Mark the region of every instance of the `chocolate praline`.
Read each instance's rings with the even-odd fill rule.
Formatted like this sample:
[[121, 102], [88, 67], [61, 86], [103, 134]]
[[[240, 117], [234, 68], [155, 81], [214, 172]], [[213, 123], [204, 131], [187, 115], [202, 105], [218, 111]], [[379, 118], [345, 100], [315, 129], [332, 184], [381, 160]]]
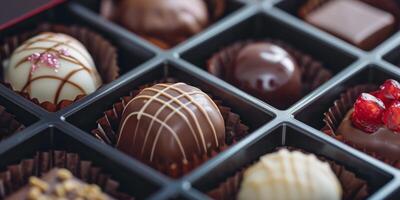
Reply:
[[277, 152], [268, 154], [261, 157], [260, 160], [245, 170], [237, 199], [240, 200], [286, 200], [305, 199], [310, 200], [314, 199], [337, 200], [342, 199], [342, 188], [338, 178], [328, 163], [320, 161], [314, 154], [305, 154], [299, 151], [289, 151], [284, 149]]
[[183, 83], [167, 84], [157, 84], [143, 90], [125, 106], [122, 116], [118, 132], [119, 136], [116, 147], [120, 150], [134, 157], [151, 164], [166, 164], [188, 162], [196, 155], [200, 156], [205, 155], [225, 144], [225, 127], [224, 120], [217, 106], [210, 97], [199, 89]]
[[27, 40], [14, 50], [9, 59], [8, 65], [5, 66], [4, 77], [4, 81], [9, 84], [16, 91], [29, 94], [30, 98], [36, 98], [40, 103], [49, 102], [53, 104], [57, 104], [64, 100], [75, 100], [78, 96], [87, 95], [93, 92], [102, 85], [102, 80], [92, 57], [84, 45], [77, 39], [63, 33], [49, 32], [43, 32]]
[[277, 107], [285, 107], [291, 104], [300, 98], [301, 94], [301, 74], [298, 65], [291, 55], [282, 48], [274, 44], [265, 42], [258, 42], [256, 43], [249, 44], [240, 50], [234, 62], [231, 77], [235, 84], [252, 94], [257, 96]]
[[340, 124], [337, 130], [338, 134], [342, 135], [343, 139], [350, 144], [368, 151], [376, 153], [385, 158], [396, 160], [400, 159], [400, 133], [396, 133], [388, 129], [384, 126], [381, 127], [376, 131], [372, 133], [367, 133], [353, 126], [351, 120], [351, 115], [354, 109], [351, 109]]
[[104, 193], [99, 186], [92, 184], [88, 184], [77, 178], [72, 175], [71, 172], [65, 169], [54, 168], [39, 178], [33, 176], [29, 178], [29, 184], [25, 186], [13, 194], [5, 198], [6, 200], [37, 199], [61, 200], [62, 199], [89, 199], [114, 200], [114, 198]]
[[[355, 0], [349, 0], [345, 1], [329, 1], [320, 3], [321, 5], [309, 12], [304, 14], [304, 20], [349, 42], [356, 46], [365, 50], [369, 50], [376, 46], [392, 34], [396, 26], [396, 19], [391, 13], [384, 10], [381, 10], [361, 1]], [[309, 3], [309, 5], [313, 5], [316, 3]]]
[[115, 20], [128, 29], [139, 34], [154, 43], [166, 48], [173, 46], [181, 42], [187, 38], [203, 30], [209, 24], [209, 19], [207, 5], [203, 0], [120, 0], [117, 4]]

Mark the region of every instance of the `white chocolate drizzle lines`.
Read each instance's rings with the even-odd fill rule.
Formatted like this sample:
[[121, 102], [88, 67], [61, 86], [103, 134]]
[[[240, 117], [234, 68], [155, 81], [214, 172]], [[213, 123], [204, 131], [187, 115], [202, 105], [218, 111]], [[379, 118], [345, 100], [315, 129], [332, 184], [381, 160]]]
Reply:
[[[128, 113], [125, 113], [130, 104], [139, 101], [143, 102], [144, 104], [139, 111], [128, 114], [127, 116], [121, 124], [120, 134], [123, 134], [126, 125], [131, 117], [136, 116], [137, 122], [135, 125], [135, 130], [132, 136], [132, 146], [136, 146], [136, 138], [142, 122], [142, 114], [151, 119], [144, 135], [144, 141], [141, 147], [140, 155], [144, 156], [145, 151], [150, 133], [154, 136], [154, 140], [151, 146], [150, 157], [149, 159], [151, 163], [154, 157], [154, 153], [160, 136], [164, 128], [167, 128], [172, 135], [178, 139], [177, 143], [180, 148], [182, 145], [177, 132], [176, 132], [168, 126], [168, 122], [174, 115], [178, 115], [185, 123], [189, 128], [197, 145], [197, 149], [200, 150], [198, 137], [200, 137], [201, 145], [205, 153], [207, 153], [207, 144], [205, 140], [203, 130], [199, 121], [198, 117], [192, 108], [188, 107], [193, 104], [195, 107], [204, 118], [208, 125], [209, 125], [215, 139], [216, 146], [219, 146], [216, 130], [210, 118], [209, 113], [191, 96], [196, 95], [204, 95], [218, 111], [218, 108], [210, 98], [200, 90], [198, 89], [187, 92], [178, 87], [187, 85], [183, 83], [176, 83], [174, 84], [160, 84], [144, 89], [134, 98], [127, 103], [123, 112], [123, 116]], [[153, 102], [157, 102], [161, 104], [160, 108], [154, 113], [146, 113], [148, 106]], [[167, 108], [173, 112], [168, 113], [163, 120], [159, 119], [159, 115]], [[156, 132], [152, 132], [154, 121], [160, 124]], [[185, 161], [189, 155], [188, 156], [183, 148], [181, 151], [183, 157]], [[194, 122], [195, 130], [190, 122], [190, 118]], [[179, 100], [184, 97], [187, 101], [186, 103]], [[178, 93], [176, 96], [171, 94], [169, 91], [176, 93]], [[117, 144], [120, 143], [121, 135], [118, 139]], [[186, 111], [186, 115], [182, 111]], [[165, 97], [168, 99], [163, 98], [160, 97]]]

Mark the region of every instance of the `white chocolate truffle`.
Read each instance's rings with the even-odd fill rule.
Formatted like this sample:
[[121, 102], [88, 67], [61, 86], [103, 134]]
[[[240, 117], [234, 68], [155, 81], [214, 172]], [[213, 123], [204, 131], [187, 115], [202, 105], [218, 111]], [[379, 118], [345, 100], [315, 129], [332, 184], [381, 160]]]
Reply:
[[64, 34], [58, 33], [45, 32], [33, 37], [26, 41], [14, 51], [9, 60], [9, 63], [5, 70], [5, 75], [4, 80], [11, 85], [14, 90], [28, 93], [31, 98], [37, 98], [40, 103], [47, 101], [56, 104], [63, 100], [73, 100], [80, 95], [87, 95], [93, 92], [103, 84], [98, 73], [93, 60], [85, 47], [76, 39]]
[[278, 152], [265, 155], [260, 158], [260, 161], [249, 168], [245, 171], [238, 197], [239, 200], [287, 200], [315, 200], [323, 199], [326, 200], [339, 200], [342, 196], [342, 191], [340, 183], [328, 164], [319, 160], [313, 155], [307, 155], [298, 151], [290, 152], [284, 149]]

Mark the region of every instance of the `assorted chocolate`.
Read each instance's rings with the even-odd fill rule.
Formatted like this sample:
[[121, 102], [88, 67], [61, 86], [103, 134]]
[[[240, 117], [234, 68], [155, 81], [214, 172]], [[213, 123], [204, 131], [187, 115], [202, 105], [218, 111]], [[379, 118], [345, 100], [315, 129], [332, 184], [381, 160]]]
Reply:
[[217, 149], [225, 144], [225, 127], [224, 120], [217, 106], [210, 97], [199, 89], [184, 83], [161, 83], [144, 89], [135, 97], [126, 104], [123, 112], [119, 129], [119, 137], [116, 144], [116, 148], [132, 156], [141, 160], [145, 160], [150, 163], [176, 163], [192, 161], [194, 155], [205, 155]]
[[6, 200], [20, 200], [24, 199], [29, 200], [65, 200], [69, 199], [96, 200], [110, 200], [115, 199], [102, 192], [101, 188], [94, 184], [88, 184], [80, 180], [73, 176], [71, 172], [66, 169], [62, 169], [54, 168], [40, 178], [34, 176], [30, 177], [28, 185], [22, 188], [15, 193], [7, 197]]
[[60, 33], [45, 32], [38, 35], [27, 40], [14, 51], [9, 59], [9, 63], [5, 70], [4, 77], [5, 82], [10, 84], [13, 89], [20, 92], [27, 93], [33, 98], [37, 98], [40, 103], [45, 102], [49, 102], [56, 104], [63, 100], [73, 100], [82, 95], [87, 95], [93, 92], [102, 85], [102, 81], [91, 56], [81, 42], [70, 36]]
[[207, 193], [212, 199], [220, 200], [241, 199], [332, 199], [355, 200], [366, 199], [369, 195], [367, 182], [341, 165], [336, 163], [321, 156], [316, 156], [301, 149], [293, 147], [277, 147], [274, 151], [263, 156], [256, 162], [250, 166], [246, 166], [242, 169], [237, 171], [234, 175], [229, 177]]
[[374, 152], [386, 158], [393, 160], [400, 160], [400, 137], [398, 133], [395, 133], [386, 127], [381, 127], [371, 133], [368, 133], [355, 127], [352, 122], [351, 116], [354, 111], [352, 108], [347, 114], [337, 129], [336, 133], [342, 135], [343, 140], [351, 144], [368, 151]]
[[342, 196], [342, 189], [338, 179], [328, 164], [321, 161], [311, 154], [307, 155], [297, 151], [290, 152], [284, 149], [277, 152], [262, 156], [258, 162], [245, 170], [237, 199], [242, 200], [250, 199], [257, 200], [277, 199], [288, 200], [300, 199], [317, 200], [319, 199], [340, 200]]
[[219, 18], [224, 13], [225, 7], [225, 0], [117, 0], [102, 0], [102, 15], [120, 24], [124, 27], [138, 34], [146, 39], [162, 48], [169, 48], [185, 40], [189, 37], [198, 33], [204, 29], [213, 21]]
[[[99, 127], [92, 132], [98, 139], [137, 159], [142, 161], [173, 177], [182, 176], [247, 134], [248, 128], [240, 122], [240, 117], [199, 89], [184, 83], [166, 82], [147, 86], [116, 104], [98, 121]], [[236, 42], [214, 54], [207, 62], [207, 71], [280, 109], [287, 108], [331, 77], [331, 73], [312, 57], [280, 41], [271, 40], [249, 41]], [[101, 74], [108, 74], [106, 69], [96, 67], [95, 59], [103, 59], [98, 55], [92, 56], [87, 47], [71, 35], [59, 32], [41, 32], [22, 42], [4, 62], [4, 81], [16, 91], [27, 94], [41, 103], [59, 104], [66, 100], [72, 101], [96, 91], [105, 82]], [[366, 183], [341, 166], [323, 161], [312, 154], [285, 149], [262, 156], [259, 161], [228, 181], [238, 183], [228, 196], [237, 199], [346, 199], [350, 196], [362, 199], [368, 195]], [[226, 6], [224, 0], [102, 0], [102, 14], [162, 48], [169, 48], [200, 32], [225, 13]], [[394, 80], [387, 80], [378, 90], [368, 93], [361, 93], [347, 112], [338, 114], [343, 118], [337, 123], [336, 105], [326, 113], [324, 132], [395, 166], [400, 168], [400, 84]], [[373, 49], [398, 29], [400, 9], [390, 0], [381, 5], [372, 0], [310, 0], [300, 9], [299, 14], [307, 22], [341, 38], [364, 50]], [[111, 195], [95, 184], [90, 184], [76, 177], [66, 169], [56, 167], [38, 177], [31, 176], [27, 185], [14, 192], [17, 187], [1, 179], [0, 191], [2, 198], [11, 199], [132, 199], [127, 195], [112, 190]], [[344, 178], [339, 173], [347, 174], [346, 181], [354, 183], [351, 193], [348, 186], [343, 185]], [[20, 130], [23, 126], [10, 120], [12, 130]], [[218, 188], [210, 194], [226, 195]], [[0, 118], [4, 116], [1, 111]]]
[[264, 91], [262, 98], [268, 102], [275, 104], [279, 102], [287, 102], [287, 104], [293, 103], [301, 97], [301, 74], [297, 63], [291, 55], [279, 46], [269, 43], [258, 42], [260, 43], [249, 44], [239, 51], [233, 66], [233, 73], [231, 78], [234, 82], [234, 84], [251, 93], [255, 93], [258, 91]]
[[364, 50], [370, 50], [378, 45], [396, 31], [398, 27], [400, 11], [399, 5], [395, 1], [389, 0], [380, 1], [376, 0], [309, 0], [299, 9], [299, 15], [307, 22], [311, 24], [343, 39]]
[[268, 40], [262, 41], [241, 41], [226, 47], [213, 55], [207, 62], [207, 70], [212, 74], [221, 78], [247, 92], [281, 109], [285, 109], [294, 103], [307, 93], [319, 86], [330, 78], [331, 74], [327, 69], [323, 68], [322, 64], [314, 59], [310, 56], [299, 51], [280, 41]]
[[92, 200], [109, 199], [132, 200], [135, 199], [128, 194], [119, 191], [120, 183], [112, 178], [110, 174], [104, 171], [101, 166], [96, 166], [93, 162], [83, 159], [77, 154], [60, 150], [34, 151], [34, 157], [22, 159], [17, 163], [4, 166], [4, 170], [0, 171], [0, 199], [25, 199], [29, 200], [60, 199], [79, 199]]
[[119, 68], [117, 60], [117, 50], [112, 44], [97, 33], [90, 30], [84, 27], [73, 25], [68, 26], [60, 24], [54, 24], [42, 23], [32, 30], [19, 33], [3, 39], [0, 48], [0, 63], [3, 69], [2, 81], [6, 86], [50, 112], [54, 112], [64, 108], [81, 98], [93, 92], [102, 85], [110, 82], [116, 79], [119, 75]]
[[97, 128], [92, 130], [92, 134], [101, 141], [118, 149], [158, 170], [163, 173], [175, 178], [181, 177], [238, 141], [247, 135], [249, 128], [241, 122], [240, 116], [236, 114], [228, 107], [224, 106], [222, 101], [216, 100], [195, 87], [179, 82], [172, 78], [167, 78], [141, 86], [137, 90], [132, 91], [129, 96], [121, 97], [121, 101], [114, 103], [111, 109], [104, 112], [104, 116], [97, 120]]
[[[323, 131], [363, 151], [396, 167], [400, 168], [400, 85], [397, 81], [390, 79], [381, 85], [378, 90], [373, 91], [368, 87], [356, 87], [343, 94], [342, 98], [335, 103], [335, 107], [331, 108], [325, 115], [326, 127], [323, 128]], [[334, 113], [337, 106], [343, 107], [346, 112], [340, 113]], [[339, 121], [341, 123], [334, 124], [335, 121]], [[354, 105], [345, 102], [354, 102]]]

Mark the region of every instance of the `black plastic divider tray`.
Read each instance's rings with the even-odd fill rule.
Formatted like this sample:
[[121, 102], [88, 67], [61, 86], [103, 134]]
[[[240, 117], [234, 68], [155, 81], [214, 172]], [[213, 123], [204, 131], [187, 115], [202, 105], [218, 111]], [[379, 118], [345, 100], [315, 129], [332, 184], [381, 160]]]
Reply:
[[[76, 153], [102, 167], [115, 179], [120, 182], [122, 190], [140, 199], [207, 199], [205, 192], [217, 186], [221, 181], [276, 147], [284, 145], [293, 146], [329, 158], [344, 166], [368, 182], [371, 188], [371, 199], [400, 199], [400, 171], [384, 163], [327, 136], [321, 132], [323, 114], [347, 87], [362, 83], [379, 83], [388, 78], [400, 79], [400, 70], [396, 65], [400, 59], [400, 33], [396, 33], [372, 51], [365, 52], [335, 37], [307, 24], [292, 14], [298, 4], [295, 0], [272, 1], [229, 0], [230, 10], [226, 16], [199, 34], [172, 49], [164, 51], [121, 27], [98, 16], [95, 3], [89, 3], [84, 6], [78, 2], [69, 2], [16, 25], [0, 34], [1, 36], [31, 28], [41, 22], [47, 21], [68, 24], [80, 24], [91, 28], [107, 38], [117, 47], [122, 76], [116, 80], [70, 106], [55, 113], [49, 113], [0, 84], [0, 104], [4, 106], [28, 127], [24, 130], [5, 140], [0, 142], [0, 169], [32, 155], [35, 151], [51, 149], [64, 150]], [[232, 108], [250, 128], [250, 135], [180, 179], [172, 179], [109, 146], [101, 143], [89, 134], [90, 130], [96, 127], [96, 120], [120, 98], [139, 86], [168, 76], [200, 88], [216, 97]], [[320, 87], [310, 93], [286, 110], [279, 110], [249, 95], [235, 87], [207, 73], [204, 69], [206, 59], [215, 52], [226, 45], [240, 39], [274, 38], [282, 40], [319, 59], [332, 71], [334, 76]]]

